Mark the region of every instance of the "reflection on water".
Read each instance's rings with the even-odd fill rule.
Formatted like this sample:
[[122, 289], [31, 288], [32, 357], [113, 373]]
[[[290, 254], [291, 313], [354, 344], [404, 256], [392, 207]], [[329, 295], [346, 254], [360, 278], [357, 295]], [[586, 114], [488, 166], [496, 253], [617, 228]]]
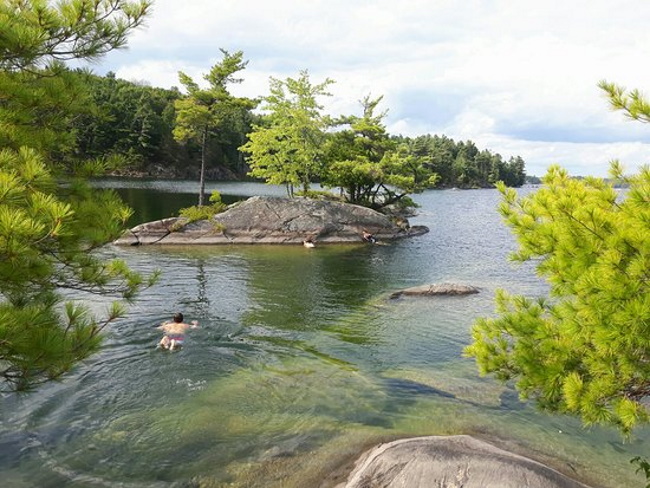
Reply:
[[[570, 475], [582, 477], [596, 486], [612, 487], [641, 485], [629, 465], [629, 457], [646, 454], [647, 430], [627, 444], [608, 429], [583, 429], [575, 419], [545, 415], [518, 401], [512, 389], [477, 375], [473, 362], [461, 356], [473, 318], [493, 312], [492, 298], [496, 287], [533, 294], [546, 291], [529, 268], [509, 266], [505, 256], [514, 243], [496, 215], [497, 193], [492, 191], [439, 191], [420, 194], [421, 213], [412, 223], [430, 226], [430, 234], [385, 246], [322, 246], [315, 248], [271, 246], [176, 248], [105, 248], [106, 255], [119, 255], [140, 271], [162, 269], [162, 281], [144, 293], [125, 319], [112, 327], [104, 349], [63, 381], [30, 396], [5, 396], [0, 407], [0, 467], [4, 486], [141, 487], [161, 486], [304, 487], [335, 484], [332, 474], [341, 463], [370, 444], [401, 436], [470, 433], [548, 463]], [[467, 297], [387, 299], [392, 290], [445, 280], [480, 286], [482, 293]], [[179, 310], [202, 326], [189, 332], [185, 347], [174, 354], [154, 349], [160, 333], [153, 327]], [[147, 201], [165, 199], [177, 208], [186, 204], [165, 189], [156, 188], [138, 197]], [[253, 188], [231, 185], [233, 195], [246, 195]]]

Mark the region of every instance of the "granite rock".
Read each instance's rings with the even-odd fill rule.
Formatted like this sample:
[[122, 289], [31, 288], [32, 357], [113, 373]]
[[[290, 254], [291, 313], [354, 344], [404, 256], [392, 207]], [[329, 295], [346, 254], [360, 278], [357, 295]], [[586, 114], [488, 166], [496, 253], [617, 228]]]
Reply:
[[316, 245], [326, 243], [346, 243], [363, 242], [363, 231], [371, 233], [380, 242], [424, 234], [430, 230], [423, 226], [410, 227], [402, 221], [398, 222], [374, 210], [364, 207], [345, 203], [299, 198], [294, 199], [256, 196], [233, 205], [212, 219], [188, 223], [184, 218], [178, 217], [142, 224], [127, 231], [114, 242], [118, 245], [128, 245], [173, 244], [177, 245], [200, 244], [302, 244], [305, 239], [311, 239]]
[[493, 445], [469, 436], [438, 436], [404, 439], [380, 445], [362, 455], [346, 482], [339, 484], [337, 488], [522, 488], [588, 488], [587, 486], [562, 474], [555, 470], [531, 459], [505, 451]]

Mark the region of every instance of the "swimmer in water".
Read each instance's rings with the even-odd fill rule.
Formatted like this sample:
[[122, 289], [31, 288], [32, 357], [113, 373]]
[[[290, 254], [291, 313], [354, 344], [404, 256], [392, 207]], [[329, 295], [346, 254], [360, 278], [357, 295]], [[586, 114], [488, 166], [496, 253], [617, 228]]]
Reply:
[[186, 332], [190, 329], [198, 328], [198, 323], [195, 319], [190, 325], [183, 322], [184, 317], [182, 313], [176, 313], [173, 317], [173, 321], [164, 323], [157, 327], [164, 332], [164, 336], [157, 346], [171, 351], [183, 345]]

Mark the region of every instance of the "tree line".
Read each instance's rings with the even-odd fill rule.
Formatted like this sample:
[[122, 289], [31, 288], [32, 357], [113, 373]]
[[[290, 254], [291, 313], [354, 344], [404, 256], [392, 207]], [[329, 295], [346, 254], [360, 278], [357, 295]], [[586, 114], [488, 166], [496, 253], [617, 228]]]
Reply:
[[[208, 125], [205, 141], [193, 136], [187, 118], [200, 117], [197, 108], [212, 95], [213, 105], [228, 106], [227, 100], [220, 100], [217, 92], [226, 93], [228, 80], [217, 90], [214, 86], [203, 89], [185, 74], [179, 73], [179, 82], [185, 89], [183, 93], [177, 88], [165, 89], [117, 78], [114, 72], [101, 76], [77, 69], [74, 73], [89, 95], [93, 108], [75, 117], [71, 124], [76, 139], [75, 156], [80, 159], [120, 157], [122, 164], [112, 170], [116, 174], [193, 178], [205, 173], [206, 178], [237, 180], [252, 176], [264, 178], [255, 159], [255, 152], [246, 154], [241, 147], [255, 148], [250, 142], [256, 130], [275, 124], [275, 133], [280, 129], [277, 123], [281, 103], [287, 103], [292, 96], [299, 97], [298, 90], [313, 86], [308, 74], [302, 71], [296, 79], [271, 80], [271, 95], [247, 103], [238, 107], [228, 107], [229, 114], [214, 112], [214, 123]], [[473, 141], [456, 141], [444, 135], [425, 135], [414, 137], [388, 134], [383, 123], [386, 111], [378, 112], [380, 97], [373, 99], [369, 96], [359, 102], [362, 115], [350, 115], [333, 118], [324, 116], [320, 105], [310, 114], [303, 110], [302, 119], [286, 112], [283, 138], [307, 129], [304, 125], [298, 128], [299, 121], [318, 125], [319, 135], [312, 129], [308, 137], [328, 147], [328, 154], [302, 154], [315, 159], [308, 164], [317, 166], [340, 159], [360, 168], [369, 162], [354, 158], [375, 157], [377, 163], [389, 149], [400, 147], [400, 158], [418, 159], [424, 167], [437, 175], [436, 186], [440, 188], [490, 188], [502, 180], [507, 186], [518, 187], [525, 183], [525, 161], [518, 155], [507, 160], [487, 149], [479, 149]], [[241, 54], [223, 52], [224, 59], [214, 67], [226, 71], [234, 67], [231, 76], [246, 67]], [[335, 176], [311, 171], [314, 182], [326, 181], [345, 183]], [[366, 138], [366, 145], [375, 147], [361, 148], [355, 138]], [[283, 86], [286, 92], [282, 100], [276, 98]], [[313, 104], [319, 95], [327, 96], [323, 93], [312, 93]], [[259, 103], [268, 110], [259, 112]], [[338, 164], [339, 174], [343, 169], [344, 164]], [[280, 136], [276, 134], [275, 144], [279, 144]], [[238, 64], [227, 66], [234, 59]], [[332, 84], [329, 79], [323, 88]]]
[[[120, 157], [123, 163], [113, 171], [118, 174], [192, 178], [196, 176], [200, 159], [200, 146], [192, 141], [179, 141], [174, 136], [177, 110], [175, 105], [188, 98], [178, 88], [166, 89], [120, 79], [112, 72], [100, 76], [78, 69], [75, 73], [86, 86], [94, 107], [90, 113], [81, 114], [75, 118], [71, 125], [76, 136], [77, 144], [75, 155], [78, 159]], [[212, 179], [234, 179], [243, 177], [247, 171], [242, 154], [237, 150], [245, 141], [246, 133], [251, 129], [247, 119], [256, 117], [248, 110], [239, 121], [224, 125], [219, 132], [219, 137], [210, 139], [208, 150], [210, 156], [208, 174]]]
[[488, 188], [493, 187], [500, 181], [509, 187], [521, 187], [527, 180], [525, 162], [521, 156], [510, 157], [507, 161], [499, 154], [486, 149], [481, 150], [471, 141], [456, 141], [443, 135], [425, 135], [412, 138], [404, 138], [410, 147], [413, 154], [426, 157], [429, 161], [432, 168], [439, 176], [438, 187], [475, 188]]

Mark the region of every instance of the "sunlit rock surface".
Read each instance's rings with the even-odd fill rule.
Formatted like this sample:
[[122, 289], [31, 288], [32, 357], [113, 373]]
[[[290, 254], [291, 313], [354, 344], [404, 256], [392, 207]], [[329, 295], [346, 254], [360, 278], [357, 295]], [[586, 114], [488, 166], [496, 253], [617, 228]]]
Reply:
[[294, 199], [256, 196], [232, 206], [209, 221], [205, 220], [186, 224], [183, 218], [171, 218], [139, 225], [124, 233], [115, 243], [121, 245], [168, 244], [184, 245], [191, 244], [302, 244], [305, 239], [310, 239], [317, 243], [344, 243], [363, 242], [363, 231], [371, 233], [379, 242], [424, 234], [430, 229], [423, 226], [410, 227], [402, 218], [399, 226], [388, 217], [371, 209], [351, 204], [302, 198]]
[[492, 445], [469, 436], [442, 436], [404, 439], [380, 445], [363, 455], [357, 462], [353, 471], [345, 483], [339, 484], [336, 488], [433, 488], [587, 488], [587, 485], [577, 482], [550, 468], [535, 461], [500, 449]]

